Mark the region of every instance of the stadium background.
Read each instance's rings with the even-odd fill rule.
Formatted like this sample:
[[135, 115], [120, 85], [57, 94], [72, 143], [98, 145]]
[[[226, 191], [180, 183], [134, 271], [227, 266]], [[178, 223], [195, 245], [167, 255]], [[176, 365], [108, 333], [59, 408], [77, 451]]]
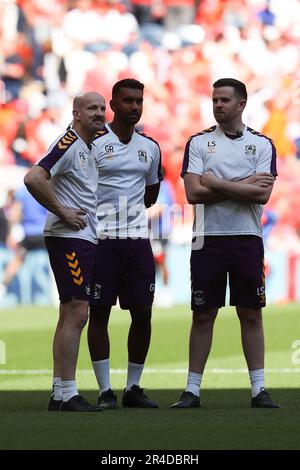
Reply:
[[[300, 243], [300, 53], [300, 4], [298, 0], [248, 0], [244, 1], [188, 0], [122, 0], [55, 0], [49, 3], [38, 0], [0, 0], [0, 68], [1, 72], [0, 149], [0, 173], [1, 195], [0, 202], [10, 225], [8, 238], [0, 243], [0, 274], [22, 236], [16, 228], [10, 209], [14, 191], [21, 185], [25, 171], [44, 154], [48, 146], [70, 122], [72, 98], [81, 91], [98, 90], [109, 100], [112, 84], [123, 77], [133, 76], [145, 83], [145, 102], [141, 128], [161, 144], [166, 177], [172, 186], [176, 203], [182, 205], [186, 203], [180, 174], [184, 145], [188, 137], [213, 123], [210, 94], [213, 81], [224, 76], [236, 77], [248, 84], [249, 100], [243, 119], [250, 126], [272, 137], [277, 148], [279, 177], [264, 216], [268, 269], [267, 284], [269, 302], [300, 300], [300, 272], [299, 265]], [[9, 287], [7, 294], [0, 301], [1, 307], [25, 303], [50, 303], [52, 298], [48, 280], [46, 255], [34, 253]], [[185, 213], [185, 225], [178, 216], [173, 225], [172, 242], [168, 251], [171, 298], [176, 303], [187, 303], [189, 298], [188, 250], [191, 216]], [[107, 119], [112, 116], [108, 106]]]
[[[179, 208], [186, 204], [180, 172], [185, 142], [189, 136], [214, 123], [211, 107], [211, 85], [218, 78], [230, 75], [247, 83], [249, 98], [243, 122], [273, 138], [277, 148], [279, 176], [263, 217], [267, 267], [267, 295], [270, 304], [278, 304], [266, 319], [270, 367], [296, 372], [295, 363], [291, 364], [291, 345], [299, 336], [298, 307], [285, 304], [300, 299], [300, 0], [154, 0], [51, 0], [0, 0], [0, 209], [7, 220], [7, 232], [1, 229], [0, 252], [0, 284], [8, 261], [13, 258], [22, 236], [20, 221], [16, 221], [12, 208], [15, 195], [22, 185], [24, 173], [46, 150], [48, 146], [69, 124], [73, 97], [81, 91], [97, 90], [109, 100], [113, 82], [126, 77], [135, 77], [145, 84], [144, 112], [140, 123], [143, 130], [160, 143], [166, 175]], [[54, 309], [38, 306], [57, 302], [45, 251], [31, 251], [16, 276], [0, 298], [0, 311], [3, 333], [0, 337], [0, 347], [7, 344], [7, 363], [2, 369], [47, 369], [45, 377], [4, 377], [2, 398], [8, 401], [5, 441], [10, 449], [24, 444], [24, 433], [18, 433], [9, 410], [22, 409], [23, 403], [30, 411], [32, 390], [46, 390], [42, 395], [36, 394], [36, 404], [42, 409], [47, 400], [51, 374], [50, 351], [55, 318]], [[157, 309], [154, 318], [154, 335], [149, 360], [150, 367], [186, 367], [188, 330], [190, 319], [189, 307], [175, 307], [166, 314]], [[167, 257], [170, 276], [168, 304], [189, 304], [189, 248], [192, 214], [187, 210], [184, 225], [180, 217], [175, 218]], [[232, 418], [232, 434], [226, 433], [230, 449], [240, 445], [262, 447], [268, 438], [271, 448], [280, 448], [279, 436], [273, 437], [280, 423], [272, 418], [268, 423], [260, 421], [261, 435], [254, 418], [247, 416], [257, 440], [254, 445]], [[220, 350], [213, 350], [211, 365], [217, 367], [241, 367], [240, 357], [228, 349], [241, 347], [236, 344], [238, 333], [232, 326], [233, 316], [226, 311], [220, 324], [228, 336], [228, 342], [222, 342], [222, 334], [217, 332]], [[112, 331], [116, 354], [112, 359], [113, 368], [125, 367], [125, 339], [128, 320], [113, 316]], [[167, 426], [167, 417], [159, 421], [160, 433], [150, 448], [181, 448], [174, 435], [176, 429], [182, 429], [183, 421]], [[155, 386], [153, 376], [144, 375], [146, 386], [154, 388], [176, 388], [175, 392], [159, 397], [166, 406], [178, 396], [177, 387], [184, 387], [184, 373], [177, 384], [162, 373]], [[44, 414], [38, 427], [36, 415], [28, 417], [27, 448], [42, 448]], [[272, 374], [272, 387], [286, 387], [286, 394], [278, 397], [293, 405], [294, 393], [299, 384], [294, 373], [285, 381]], [[232, 388], [232, 377], [223, 375], [217, 381], [207, 378], [210, 390]], [[217, 409], [204, 416], [210, 424], [201, 423], [203, 433], [221, 419]], [[225, 421], [233, 416], [238, 390], [234, 391], [230, 398]], [[296, 448], [295, 433], [286, 431], [284, 448]], [[82, 345], [81, 370], [90, 368], [86, 345]], [[95, 390], [93, 379], [79, 373], [79, 383]], [[235, 378], [235, 387], [248, 388], [247, 376]], [[220, 435], [206, 449], [224, 445], [224, 435]], [[121, 423], [117, 417], [112, 420], [114, 436]], [[158, 299], [165, 290], [158, 275]], [[33, 349], [32, 332], [39, 332]], [[20, 400], [19, 390], [30, 390]], [[291, 408], [283, 419], [293, 418]], [[184, 431], [186, 449], [190, 434]], [[170, 339], [169, 348], [165, 347], [164, 336]], [[123, 380], [115, 378], [118, 387], [122, 388]], [[32, 419], [38, 431], [31, 433]], [[170, 433], [168, 444], [161, 438]], [[107, 119], [112, 117], [108, 106]], [[159, 350], [164, 359], [157, 359]], [[34, 308], [23, 304], [38, 304]]]

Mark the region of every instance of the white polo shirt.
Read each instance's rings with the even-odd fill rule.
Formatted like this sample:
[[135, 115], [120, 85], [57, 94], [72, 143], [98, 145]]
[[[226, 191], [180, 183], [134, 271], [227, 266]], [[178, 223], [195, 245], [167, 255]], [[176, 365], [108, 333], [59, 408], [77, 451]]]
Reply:
[[73, 128], [60, 136], [54, 143], [50, 145], [47, 155], [40, 160], [37, 164], [47, 170], [51, 176], [49, 183], [57, 198], [63, 206], [70, 208], [83, 209], [87, 212], [86, 220], [88, 225], [85, 228], [78, 231], [74, 230], [69, 227], [56, 215], [50, 212], [48, 214], [44, 231], [44, 236], [49, 236], [84, 239], [97, 244], [96, 226], [97, 222], [96, 214], [97, 198], [96, 194], [98, 182], [98, 176], [96, 162], [96, 146], [92, 143], [89, 148]]
[[97, 148], [98, 178], [98, 205], [97, 212], [98, 222], [97, 233], [99, 238], [113, 237], [128, 238], [148, 238], [148, 227], [144, 201], [145, 187], [159, 183], [162, 179], [161, 168], [161, 152], [157, 142], [135, 130], [129, 143], [123, 144], [107, 124], [103, 131], [99, 131], [94, 141]]
[[[246, 126], [241, 136], [233, 139], [226, 136], [219, 126], [214, 126], [191, 137], [186, 145], [182, 171], [182, 176], [187, 173], [194, 173], [200, 175], [206, 172], [212, 172], [216, 177], [232, 181], [238, 181], [256, 173], [269, 172], [277, 177], [276, 164], [276, 150], [271, 140], [265, 136]], [[256, 235], [262, 237], [261, 218], [263, 206], [259, 204], [228, 200], [221, 202], [204, 205], [204, 223], [199, 232], [199, 224], [197, 224], [197, 235]]]

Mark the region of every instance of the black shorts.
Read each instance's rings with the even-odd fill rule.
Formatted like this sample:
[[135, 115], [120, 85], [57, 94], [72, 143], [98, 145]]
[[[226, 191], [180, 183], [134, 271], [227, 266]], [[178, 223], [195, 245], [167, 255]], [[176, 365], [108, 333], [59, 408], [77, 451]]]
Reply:
[[65, 303], [73, 299], [90, 301], [90, 287], [91, 279], [94, 269], [97, 245], [89, 241], [77, 238], [49, 237], [45, 237], [45, 244], [48, 251], [51, 267], [53, 271], [61, 303]]
[[227, 276], [229, 277], [230, 295], [230, 305], [252, 308], [259, 308], [265, 306], [265, 286], [264, 263], [264, 251], [262, 239], [258, 236], [246, 235], [239, 236], [205, 236], [203, 248], [199, 250], [193, 250], [191, 254], [191, 307], [193, 311], [203, 311], [210, 308], [217, 308], [225, 305], [225, 301], [227, 281]]
[[154, 296], [155, 286], [155, 269], [153, 255], [149, 239], [112, 239], [108, 238], [103, 240], [98, 240], [96, 269], [92, 285], [91, 299], [90, 304], [95, 305], [108, 306], [115, 305], [118, 297], [122, 309], [127, 309], [133, 306], [147, 306], [152, 305]]

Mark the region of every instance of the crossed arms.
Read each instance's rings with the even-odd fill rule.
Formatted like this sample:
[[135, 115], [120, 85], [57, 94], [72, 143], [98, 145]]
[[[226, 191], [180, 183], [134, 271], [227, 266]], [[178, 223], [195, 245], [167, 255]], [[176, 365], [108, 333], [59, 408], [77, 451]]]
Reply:
[[230, 181], [219, 178], [208, 172], [201, 176], [193, 173], [186, 173], [184, 176], [184, 182], [187, 199], [190, 204], [212, 204], [228, 200], [234, 200], [247, 203], [266, 204], [270, 197], [273, 187], [276, 178], [270, 173], [259, 173], [238, 181]]

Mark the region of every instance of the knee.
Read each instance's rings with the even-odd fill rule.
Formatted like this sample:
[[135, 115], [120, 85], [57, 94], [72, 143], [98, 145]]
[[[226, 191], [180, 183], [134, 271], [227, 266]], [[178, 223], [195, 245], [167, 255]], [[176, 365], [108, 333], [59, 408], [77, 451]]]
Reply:
[[136, 307], [130, 310], [131, 315], [132, 319], [132, 323], [136, 324], [147, 325], [151, 323], [152, 312], [152, 308], [147, 306], [144, 306], [140, 307]]
[[208, 311], [198, 312], [193, 312], [193, 327], [198, 328], [211, 327], [214, 323], [215, 319], [217, 315], [217, 310], [206, 310]]
[[88, 320], [88, 303], [84, 301], [76, 300], [72, 300], [71, 302], [70, 309], [70, 313], [69, 317], [74, 325], [79, 329], [82, 330], [85, 326]]
[[77, 319], [77, 324], [78, 328], [82, 330], [85, 326], [87, 323], [88, 319], [88, 315], [87, 313], [85, 314], [82, 313]]
[[109, 308], [97, 307], [93, 306], [90, 308], [89, 323], [89, 327], [92, 328], [98, 328], [96, 329], [103, 328], [107, 328], [108, 323], [110, 314], [110, 306]]
[[262, 317], [261, 310], [259, 309], [248, 309], [244, 308], [246, 309], [239, 309], [238, 312], [239, 319], [242, 325], [255, 326], [260, 325], [262, 322]]
[[83, 312], [79, 312], [76, 316], [75, 322], [78, 329], [82, 330], [85, 326], [87, 324], [88, 318], [88, 314], [86, 310], [86, 312], [82, 311]]

